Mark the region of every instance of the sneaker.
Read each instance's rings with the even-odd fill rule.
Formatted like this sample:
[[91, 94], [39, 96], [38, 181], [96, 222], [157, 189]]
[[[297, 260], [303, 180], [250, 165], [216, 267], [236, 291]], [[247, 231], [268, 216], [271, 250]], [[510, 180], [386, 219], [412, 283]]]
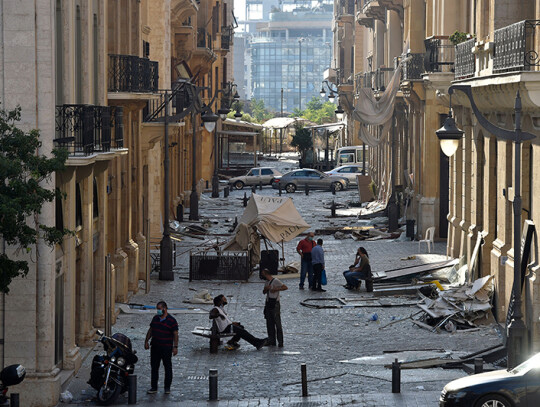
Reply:
[[256, 344], [256, 349], [258, 350], [262, 348], [262, 347], [266, 345], [267, 341], [267, 339], [261, 339], [257, 345]]
[[164, 390], [164, 394], [170, 394], [171, 392], [170, 388], [165, 388]]
[[304, 290], [304, 287], [303, 286], [299, 286], [299, 287], [300, 290]]
[[284, 344], [283, 343], [279, 343], [278, 346], [278, 347], [283, 348]]
[[327, 290], [321, 288], [319, 289], [315, 290], [321, 292], [326, 292]]
[[276, 346], [276, 345], [277, 344], [273, 343], [266, 341], [265, 345], [263, 345], [269, 347]]
[[239, 348], [240, 348], [240, 344], [236, 342], [233, 342], [229, 341], [225, 347], [228, 350], [235, 350]]
[[157, 393], [157, 389], [151, 388], [147, 390], [147, 394], [155, 394]]

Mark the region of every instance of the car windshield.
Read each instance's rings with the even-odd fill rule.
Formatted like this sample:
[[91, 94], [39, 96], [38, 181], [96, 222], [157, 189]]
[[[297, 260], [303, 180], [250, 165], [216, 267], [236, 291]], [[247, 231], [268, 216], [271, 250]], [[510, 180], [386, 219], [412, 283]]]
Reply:
[[512, 373], [516, 375], [521, 375], [525, 374], [531, 370], [534, 369], [540, 369], [540, 353], [537, 353], [537, 354], [527, 360], [510, 371]]

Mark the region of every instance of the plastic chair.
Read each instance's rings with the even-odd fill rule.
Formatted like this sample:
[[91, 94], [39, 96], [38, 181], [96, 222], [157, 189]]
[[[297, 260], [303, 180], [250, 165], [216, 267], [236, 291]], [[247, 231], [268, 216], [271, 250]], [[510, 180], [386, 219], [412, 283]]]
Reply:
[[435, 227], [429, 227], [426, 231], [425, 239], [421, 240], [418, 241], [419, 249], [418, 249], [420, 252], [421, 244], [423, 242], [427, 243], [428, 253], [431, 253], [431, 244], [434, 244], [434, 241]]

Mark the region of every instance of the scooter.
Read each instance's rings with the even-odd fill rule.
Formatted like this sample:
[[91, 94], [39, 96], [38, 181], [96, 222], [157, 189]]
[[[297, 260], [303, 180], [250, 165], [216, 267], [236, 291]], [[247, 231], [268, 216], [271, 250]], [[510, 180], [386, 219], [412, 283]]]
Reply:
[[0, 373], [0, 405], [3, 405], [7, 403], [9, 399], [7, 395], [8, 390], [8, 386], [12, 386], [20, 384], [24, 379], [26, 375], [26, 370], [22, 365], [18, 364], [14, 364], [6, 367]]
[[120, 333], [115, 333], [110, 337], [106, 336], [103, 332], [98, 330], [97, 334], [99, 337], [98, 342], [102, 343], [106, 354], [97, 355], [93, 358], [89, 384], [98, 391], [97, 396], [98, 405], [110, 405], [114, 403], [118, 396], [128, 390], [128, 376], [134, 372], [134, 366], [138, 360], [136, 355], [136, 351], [133, 351], [130, 339], [126, 336]]

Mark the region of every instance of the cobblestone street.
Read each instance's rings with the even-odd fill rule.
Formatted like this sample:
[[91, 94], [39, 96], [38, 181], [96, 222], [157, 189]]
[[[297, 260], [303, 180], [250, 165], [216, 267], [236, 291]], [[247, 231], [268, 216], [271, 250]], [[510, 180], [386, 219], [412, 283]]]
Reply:
[[[419, 254], [418, 242], [384, 240], [357, 242], [351, 239], [337, 240], [332, 236], [318, 236], [324, 239], [328, 278], [327, 293], [298, 290], [298, 278], [282, 278], [290, 289], [282, 293], [281, 310], [286, 346], [256, 349], [244, 341], [238, 351], [227, 351], [221, 348], [217, 354], [209, 354], [208, 340], [190, 334], [194, 326], [210, 326], [207, 313], [211, 305], [184, 304], [199, 290], [206, 289], [214, 296], [223, 292], [229, 299], [228, 313], [257, 337], [265, 337], [263, 284], [256, 272], [245, 282], [188, 281], [189, 265], [189, 249], [203, 242], [187, 237], [179, 246], [174, 282], [159, 281], [156, 273], [152, 273], [151, 290], [147, 296], [142, 289], [131, 298], [131, 303], [153, 305], [159, 300], [166, 299], [180, 325], [179, 355], [173, 358], [174, 377], [172, 395], [163, 395], [162, 383], [157, 395], [146, 395], [150, 382], [149, 352], [143, 349], [144, 338], [154, 311], [126, 314], [120, 313], [112, 332], [122, 332], [130, 337], [140, 359], [136, 367], [139, 405], [206, 405], [209, 369], [216, 368], [219, 373], [219, 405], [242, 406], [260, 405], [315, 406], [321, 405], [398, 406], [437, 405], [438, 395], [444, 384], [451, 380], [466, 375], [462, 370], [422, 369], [402, 371], [402, 395], [391, 395], [391, 370], [377, 363], [363, 364], [343, 363], [354, 358], [379, 355], [385, 352], [440, 349], [454, 352], [454, 356], [486, 348], [502, 341], [492, 325], [472, 332], [434, 333], [418, 328], [408, 321], [394, 324], [383, 330], [381, 326], [395, 319], [405, 318], [418, 310], [415, 306], [374, 307], [330, 309], [306, 308], [299, 303], [306, 298], [373, 298], [363, 290], [351, 292], [342, 287], [344, 281], [342, 273], [352, 261], [357, 248], [362, 245], [369, 253], [373, 270], [382, 271], [445, 259], [445, 242], [437, 242], [432, 254]], [[311, 230], [332, 226], [354, 225], [357, 220], [354, 216], [329, 218], [330, 211], [321, 206], [334, 198], [330, 192], [313, 192], [308, 196], [297, 192], [289, 195], [306, 221], [312, 225]], [[243, 211], [241, 199], [248, 190], [231, 192], [230, 198], [211, 199], [206, 192], [200, 202], [201, 219], [209, 218], [213, 223], [211, 234], [226, 234], [235, 216], [240, 217]], [[68, 386], [78, 405], [92, 405], [91, 399], [95, 392], [85, 383], [89, 376], [89, 366], [94, 353], [102, 350], [97, 346], [88, 355], [81, 370]], [[307, 364], [309, 394], [322, 397], [310, 399], [309, 404], [301, 403], [300, 366], [303, 362]], [[285, 244], [286, 263], [299, 259], [295, 249], [299, 238]], [[336, 202], [357, 201], [356, 189], [336, 194]], [[256, 193], [277, 196], [277, 191], [266, 187]], [[412, 299], [391, 297], [394, 304], [410, 303]], [[415, 260], [400, 260], [415, 255]], [[373, 314], [377, 314], [377, 321], [371, 321]]]

